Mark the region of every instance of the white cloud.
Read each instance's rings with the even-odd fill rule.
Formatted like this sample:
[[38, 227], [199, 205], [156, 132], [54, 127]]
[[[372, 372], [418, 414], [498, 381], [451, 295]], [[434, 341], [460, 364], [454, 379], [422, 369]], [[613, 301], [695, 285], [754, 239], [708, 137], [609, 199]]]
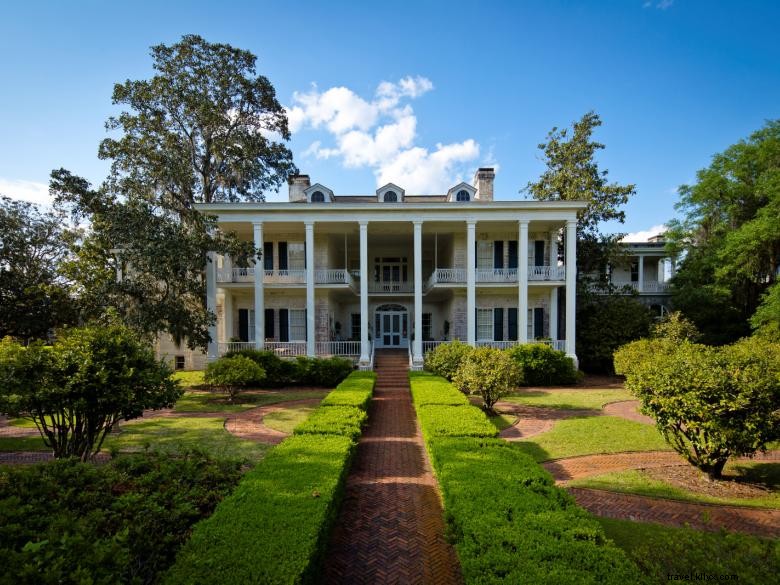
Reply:
[[646, 0], [643, 4], [643, 8], [655, 8], [659, 10], [665, 10], [669, 8], [674, 5], [674, 0]]
[[52, 203], [53, 199], [49, 194], [49, 189], [47, 184], [27, 180], [9, 179], [0, 177], [0, 195], [4, 195], [14, 199], [28, 201], [39, 204], [48, 205]]
[[334, 143], [324, 147], [321, 140], [313, 141], [303, 154], [321, 159], [338, 158], [345, 168], [371, 168], [375, 174], [378, 187], [390, 181], [399, 184], [411, 193], [442, 192], [460, 180], [466, 165], [479, 157], [481, 147], [472, 139], [445, 145], [438, 144], [431, 150], [415, 144], [417, 124], [417, 118], [411, 105], [402, 102], [420, 97], [433, 89], [433, 83], [428, 78], [407, 76], [396, 82], [383, 81], [377, 87], [373, 99], [363, 99], [347, 87], [334, 87], [322, 92], [314, 85], [309, 92], [293, 94], [293, 105], [287, 109], [291, 130], [296, 133], [306, 129], [327, 131]]
[[627, 234], [622, 240], [624, 242], [647, 242], [652, 237], [660, 234], [666, 231], [667, 227], [663, 224], [659, 224], [651, 227], [646, 230], [644, 230]]

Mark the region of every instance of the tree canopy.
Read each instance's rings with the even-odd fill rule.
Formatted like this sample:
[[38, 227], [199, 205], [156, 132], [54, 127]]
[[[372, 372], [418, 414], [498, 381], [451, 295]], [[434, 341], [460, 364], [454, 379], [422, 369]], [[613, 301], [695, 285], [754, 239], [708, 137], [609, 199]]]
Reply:
[[114, 87], [113, 103], [129, 108], [106, 122], [107, 129], [120, 135], [107, 138], [100, 144], [99, 157], [113, 161], [106, 182], [95, 189], [84, 179], [64, 169], [52, 171], [50, 187], [60, 205], [91, 223], [89, 235], [77, 244], [75, 259], [67, 268], [85, 302], [85, 318], [99, 317], [107, 306], [114, 308], [128, 325], [145, 334], [170, 333], [177, 342], [186, 340], [190, 347], [205, 347], [209, 340], [208, 328], [216, 316], [206, 310], [204, 269], [210, 252], [229, 253], [241, 264], [261, 252], [232, 234], [220, 233], [214, 221], [196, 211], [192, 204], [224, 201], [263, 200], [265, 190], [277, 188], [296, 170], [284, 141], [290, 139], [286, 115], [268, 79], [256, 73], [256, 57], [250, 53], [224, 44], [212, 44], [193, 34], [170, 46], [158, 45], [150, 49], [156, 74], [150, 80], [126, 81]]
[[713, 157], [710, 166], [698, 172], [696, 184], [680, 186], [680, 201], [676, 207], [684, 217], [671, 222], [668, 234], [671, 250], [684, 256], [674, 282], [674, 304], [694, 321], [708, 343], [726, 343], [748, 333], [750, 320], [762, 303], [766, 304], [758, 317], [752, 321], [755, 327], [776, 326], [780, 319], [780, 309], [776, 301], [777, 293], [769, 294], [776, 286], [780, 257], [780, 120], [768, 121], [764, 127]]

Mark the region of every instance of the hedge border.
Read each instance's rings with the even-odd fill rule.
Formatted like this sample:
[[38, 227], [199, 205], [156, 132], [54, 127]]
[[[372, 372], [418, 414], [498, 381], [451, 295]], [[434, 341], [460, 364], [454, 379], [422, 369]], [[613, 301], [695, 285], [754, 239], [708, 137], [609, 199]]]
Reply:
[[[601, 526], [590, 514], [578, 507], [570, 495], [555, 485], [552, 476], [515, 445], [498, 438], [457, 436], [457, 422], [452, 425], [448, 436], [444, 436], [441, 428], [429, 429], [424, 411], [432, 406], [419, 405], [420, 387], [425, 375], [410, 373], [411, 389], [426, 446], [441, 490], [449, 540], [454, 546], [459, 558], [465, 583], [560, 583], [564, 582], [621, 584], [647, 582], [637, 568], [620, 549], [607, 539]], [[478, 408], [470, 405], [448, 407], [451, 421], [457, 419], [456, 411]]]
[[[358, 437], [350, 430], [343, 435], [314, 433], [295, 434], [274, 447], [258, 465], [244, 476], [233, 493], [222, 501], [211, 516], [195, 525], [191, 538], [181, 549], [174, 565], [165, 576], [164, 583], [173, 584], [315, 583], [319, 575], [330, 532], [335, 522]], [[354, 372], [328, 395], [345, 395], [360, 387], [369, 394], [369, 400], [363, 400], [362, 408], [352, 407], [364, 416], [376, 381], [375, 373]], [[324, 410], [338, 412], [347, 406], [321, 405], [313, 414]]]

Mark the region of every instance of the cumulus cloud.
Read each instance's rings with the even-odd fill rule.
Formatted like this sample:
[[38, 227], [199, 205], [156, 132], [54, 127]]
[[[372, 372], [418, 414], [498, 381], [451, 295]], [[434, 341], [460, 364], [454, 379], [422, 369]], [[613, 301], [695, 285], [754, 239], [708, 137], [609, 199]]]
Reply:
[[663, 224], [659, 224], [651, 227], [646, 230], [644, 230], [627, 234], [622, 240], [624, 242], [647, 242], [651, 237], [656, 236], [666, 231], [667, 227]]
[[393, 181], [413, 193], [442, 192], [460, 180], [466, 165], [479, 157], [481, 147], [471, 138], [458, 143], [438, 144], [432, 150], [415, 144], [417, 133], [417, 118], [411, 105], [401, 102], [418, 98], [435, 88], [428, 78], [407, 76], [396, 82], [383, 81], [378, 85], [372, 98], [365, 99], [346, 87], [336, 87], [321, 91], [315, 85], [307, 92], [296, 92], [293, 96], [293, 104], [287, 109], [291, 132], [299, 132], [305, 129], [322, 130], [330, 134], [332, 144], [324, 146], [321, 140], [316, 140], [302, 153], [304, 157], [323, 159], [337, 158], [346, 168], [372, 168], [379, 186]]
[[50, 205], [53, 199], [49, 194], [48, 184], [25, 180], [11, 179], [0, 177], [0, 195], [4, 195], [13, 199], [22, 200], [45, 205]]

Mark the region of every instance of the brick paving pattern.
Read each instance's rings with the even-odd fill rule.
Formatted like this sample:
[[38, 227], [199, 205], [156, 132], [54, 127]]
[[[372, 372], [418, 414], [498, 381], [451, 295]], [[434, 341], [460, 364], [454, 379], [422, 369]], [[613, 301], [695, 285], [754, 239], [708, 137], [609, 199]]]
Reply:
[[377, 384], [369, 411], [369, 424], [360, 440], [335, 529], [331, 539], [325, 566], [325, 582], [364, 584], [460, 583], [459, 565], [453, 549], [445, 542], [443, 515], [436, 483], [428, 461], [411, 402], [407, 376], [408, 352], [379, 351], [376, 356]]
[[318, 398], [313, 399], [303, 399], [288, 401], [266, 406], [259, 407], [229, 416], [225, 421], [224, 427], [230, 433], [240, 438], [253, 441], [272, 444], [279, 444], [288, 434], [268, 427], [263, 424], [263, 418], [269, 413], [275, 411], [297, 406], [317, 406], [322, 400]]
[[652, 522], [672, 526], [688, 525], [699, 530], [718, 531], [722, 529], [772, 538], [780, 537], [780, 510], [760, 509], [732, 506], [701, 504], [582, 488], [569, 488], [569, 492], [573, 495], [578, 504], [596, 516], [644, 522]]
[[604, 414], [610, 416], [615, 416], [650, 425], [654, 425], [655, 421], [651, 417], [644, 415], [639, 412], [639, 407], [640, 401], [636, 400], [629, 400], [625, 401], [618, 401], [605, 404], [602, 409]]
[[558, 421], [567, 418], [579, 416], [598, 416], [601, 412], [584, 409], [566, 409], [539, 407], [526, 406], [508, 402], [498, 402], [495, 407], [500, 413], [511, 414], [517, 417], [511, 426], [500, 432], [500, 437], [510, 441], [522, 440], [551, 430]]

